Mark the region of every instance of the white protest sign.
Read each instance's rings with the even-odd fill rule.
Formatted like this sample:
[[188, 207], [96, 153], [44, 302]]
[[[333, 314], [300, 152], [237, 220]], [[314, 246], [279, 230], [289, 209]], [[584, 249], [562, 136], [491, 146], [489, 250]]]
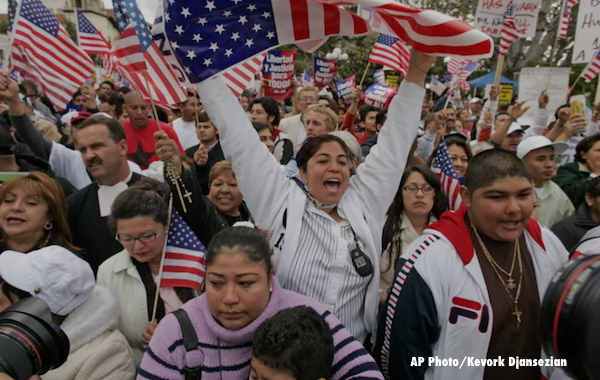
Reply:
[[517, 121], [522, 125], [531, 125], [533, 120], [534, 113], [538, 106], [538, 100], [542, 91], [547, 89], [549, 100], [547, 108], [553, 114], [558, 107], [566, 102], [569, 89], [569, 82], [570, 68], [554, 67], [535, 67], [533, 68], [522, 68], [519, 78], [519, 101], [527, 101], [523, 107], [532, 107]]
[[[500, 37], [502, 26], [504, 13], [511, 0], [479, 0], [475, 21], [475, 27], [492, 37]], [[540, 2], [539, 0], [512, 0], [515, 7], [515, 23], [517, 30], [522, 37], [534, 37], [536, 32], [536, 28]]]
[[572, 64], [581, 63], [588, 63], [600, 48], [600, 0], [580, 0], [579, 5], [578, 16], [575, 34], [575, 43], [573, 51], [572, 60]]

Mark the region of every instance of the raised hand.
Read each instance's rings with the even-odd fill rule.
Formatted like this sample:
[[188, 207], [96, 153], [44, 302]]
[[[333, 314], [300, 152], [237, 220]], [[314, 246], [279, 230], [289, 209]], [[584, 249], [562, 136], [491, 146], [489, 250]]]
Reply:
[[0, 71], [0, 96], [7, 101], [14, 100], [18, 100], [19, 90], [19, 86], [16, 81], [9, 77], [8, 73], [4, 71]]
[[405, 79], [405, 80], [423, 87], [425, 83], [425, 79], [428, 72], [435, 61], [436, 57], [418, 51], [414, 49], [411, 52], [409, 65]]
[[530, 109], [530, 106], [523, 108], [523, 106], [526, 101], [522, 101], [515, 104], [510, 113], [510, 115], [513, 121], [515, 121], [523, 115], [526, 111]]
[[179, 150], [176, 142], [168, 137], [168, 135], [163, 131], [158, 131], [154, 133], [154, 138], [156, 142], [155, 147], [155, 152], [159, 159], [165, 163], [174, 157], [175, 159], [178, 174], [181, 175], [182, 171], [182, 166], [181, 161], [179, 157]]
[[200, 145], [198, 149], [194, 154], [193, 159], [197, 166], [205, 166], [208, 162], [208, 153], [205, 146], [201, 144]]
[[545, 109], [547, 105], [549, 102], [549, 97], [546, 90], [544, 90], [540, 95], [539, 99], [538, 100], [538, 108], [541, 109]]

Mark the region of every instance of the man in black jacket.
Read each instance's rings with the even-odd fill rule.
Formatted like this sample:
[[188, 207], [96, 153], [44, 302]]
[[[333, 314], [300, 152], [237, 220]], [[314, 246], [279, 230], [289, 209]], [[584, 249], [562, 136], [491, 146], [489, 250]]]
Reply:
[[192, 158], [195, 164], [195, 173], [204, 195], [208, 195], [209, 191], [209, 175], [210, 171], [215, 164], [225, 159], [218, 137], [218, 131], [206, 113], [205, 111], [199, 113], [198, 117], [199, 121], [197, 131], [200, 144], [187, 149], [185, 154], [189, 157]]

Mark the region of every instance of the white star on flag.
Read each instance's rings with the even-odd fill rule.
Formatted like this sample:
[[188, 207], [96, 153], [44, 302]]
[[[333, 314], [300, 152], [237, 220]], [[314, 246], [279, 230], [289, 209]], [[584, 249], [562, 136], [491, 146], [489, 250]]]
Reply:
[[215, 32], [221, 34], [226, 31], [225, 30], [223, 24], [219, 24], [221, 25], [217, 25], [216, 28]]
[[207, 22], [208, 22], [206, 17], [201, 17], [200, 19], [199, 17], [198, 24], [202, 24], [203, 27]]
[[177, 25], [176, 28], [175, 32], [179, 34], [180, 35], [184, 33], [183, 27], [179, 25]]
[[235, 41], [240, 38], [240, 36], [238, 32], [234, 32], [232, 35], [231, 39], [233, 39]]
[[256, 32], [257, 32], [261, 30], [262, 30], [261, 25], [259, 24], [254, 24], [253, 28], [251, 29]]
[[205, 8], [209, 9], [210, 12], [213, 12], [211, 11], [217, 7], [214, 5], [214, 1], [207, 1], [207, 6], [206, 4]]
[[209, 66], [212, 64], [212, 60], [209, 58], [210, 59], [205, 59], [204, 61], [204, 65], [208, 67]]
[[201, 41], [202, 39], [200, 35], [201, 34], [194, 34], [193, 37], [194, 41], [197, 42]]
[[186, 56], [192, 60], [196, 57], [196, 55], [194, 51], [195, 50], [188, 50], [188, 52]]
[[225, 56], [229, 57], [233, 54], [232, 49], [226, 49], [226, 51]]
[[247, 21], [248, 23], [247, 18], [246, 16], [240, 16], [239, 20], [238, 22], [243, 24], [241, 25], [245, 25], [245, 24]]
[[216, 52], [219, 48], [217, 43], [212, 43], [209, 45], [211, 45], [209, 49], [212, 50], [214, 51], [212, 52]]
[[189, 12], [189, 8], [187, 8], [183, 7], [182, 10], [181, 14], [186, 18], [192, 14]]
[[251, 47], [254, 43], [252, 39], [247, 39], [245, 44], [247, 47]]

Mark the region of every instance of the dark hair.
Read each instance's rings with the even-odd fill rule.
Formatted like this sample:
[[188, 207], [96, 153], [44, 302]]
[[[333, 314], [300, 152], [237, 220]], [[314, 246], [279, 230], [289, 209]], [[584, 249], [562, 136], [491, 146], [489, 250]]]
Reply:
[[114, 105], [115, 107], [115, 112], [118, 118], [119, 117], [120, 117], [122, 113], [123, 97], [117, 92], [112, 91], [109, 93], [104, 93], [99, 95], [98, 98], [100, 102], [105, 102], [109, 104], [110, 105]]
[[364, 105], [366, 106], [361, 107], [359, 111], [360, 115], [360, 119], [364, 122], [367, 116], [370, 112], [378, 112], [381, 110], [378, 108], [374, 107], [370, 105]]
[[245, 90], [243, 90], [239, 98], [246, 97], [249, 101], [252, 100], [252, 96], [253, 96], [251, 91], [247, 89]]
[[579, 162], [586, 165], [586, 161], [582, 156], [589, 151], [593, 146], [596, 142], [600, 141], [600, 134], [596, 134], [591, 136], [586, 137], [583, 139], [576, 145], [575, 161]]
[[274, 118], [272, 125], [275, 126], [279, 125], [280, 119], [279, 106], [276, 100], [270, 97], [263, 97], [252, 100], [249, 106], [249, 110], [252, 110], [253, 105], [257, 104], [261, 104], [268, 116], [273, 116]]
[[252, 124], [254, 128], [257, 132], [259, 132], [265, 129], [267, 129], [272, 133], [274, 129], [266, 124], [259, 122], [252, 122]]
[[106, 84], [110, 86], [113, 91], [115, 90], [114, 84], [110, 81], [106, 80], [104, 81], [100, 84], [100, 88], [103, 84]]
[[200, 111], [198, 114], [198, 122], [202, 123], [206, 123], [211, 122], [210, 118], [207, 113], [206, 111]]
[[74, 92], [72, 97], [71, 102], [72, 103], [74, 102], [75, 98], [83, 94], [82, 93], [80, 90], [78, 90]]
[[297, 154], [296, 159], [299, 169], [307, 170], [307, 166], [308, 162], [316, 153], [320, 149], [323, 144], [330, 142], [336, 142], [341, 146], [345, 153], [348, 158], [351, 156], [351, 152], [345, 143], [342, 139], [334, 135], [328, 134], [319, 136], [307, 138], [300, 149]]
[[179, 106], [186, 106], [188, 102], [190, 97], [192, 97], [199, 101], [198, 95], [191, 91], [187, 91], [187, 96], [186, 100], [180, 103], [179, 102]]
[[521, 177], [531, 181], [531, 176], [526, 164], [513, 154], [500, 149], [493, 149], [482, 152], [475, 156], [470, 162], [466, 172], [464, 184], [472, 194], [478, 189], [492, 185], [495, 181], [509, 177]]
[[120, 87], [118, 90], [118, 92], [124, 95], [132, 91], [130, 88], [126, 87]]
[[562, 104], [564, 105], [559, 106], [555, 112], [555, 119], [558, 120], [559, 118], [560, 110], [564, 108], [570, 108], [570, 104], [568, 103], [566, 104]]
[[136, 217], [151, 217], [154, 222], [164, 225], [168, 225], [168, 206], [164, 193], [156, 181], [143, 178], [140, 182], [124, 191], [117, 196], [111, 208], [111, 214], [109, 218], [109, 226], [115, 233], [117, 230], [116, 226], [118, 220], [132, 219]]
[[96, 115], [91, 117], [79, 124], [72, 126], [76, 129], [81, 130], [90, 126], [100, 124], [106, 126], [109, 132], [110, 136], [115, 143], [118, 143], [123, 140], [127, 140], [126, 132], [122, 124], [118, 120], [101, 115]]
[[455, 145], [459, 146], [463, 148], [467, 156], [468, 162], [472, 161], [473, 156], [468, 143], [463, 139], [459, 137], [449, 137], [445, 139], [447, 146], [450, 147], [451, 145]]
[[[404, 212], [403, 195], [403, 188], [411, 174], [416, 173], [420, 173], [428, 184], [435, 189], [434, 203], [430, 213], [432, 215], [439, 219], [443, 213], [449, 209], [449, 204], [447, 196], [442, 189], [439, 177], [431, 170], [425, 166], [421, 165], [417, 165], [406, 168], [401, 180], [400, 185], [394, 200], [388, 212], [383, 234], [382, 249], [385, 250], [388, 244], [393, 241], [395, 236], [399, 235], [402, 222], [402, 216]], [[389, 251], [389, 264], [393, 266], [397, 258], [401, 257], [401, 244], [397, 244], [396, 252]]]
[[510, 116], [508, 112], [504, 111], [499, 111], [501, 112], [497, 112], [495, 116], [496, 119], [498, 116], [505, 115]]
[[588, 182], [585, 187], [585, 194], [595, 198], [600, 196], [600, 177], [595, 177]]
[[384, 125], [387, 119], [387, 114], [388, 110], [386, 109], [381, 109], [378, 113], [376, 117], [376, 125]]
[[330, 97], [326, 95], [320, 95], [319, 98], [319, 100], [327, 100], [329, 104], [328, 103], [328, 107], [337, 113], [339, 108], [339, 106], [337, 102], [333, 99]]
[[273, 268], [271, 260], [271, 249], [268, 241], [263, 233], [257, 229], [240, 226], [238, 227], [229, 227], [224, 229], [214, 236], [207, 247], [206, 262], [206, 268], [208, 268], [219, 254], [223, 253], [223, 249], [235, 249], [244, 252], [249, 260], [255, 263], [264, 264], [269, 275]]
[[283, 310], [261, 324], [255, 332], [252, 347], [253, 357], [263, 363], [268, 367], [277, 371], [286, 373], [297, 380], [314, 380], [322, 378], [327, 379], [331, 378], [334, 353], [333, 335], [329, 326], [322, 316], [313, 309], [306, 306], [299, 306]]

